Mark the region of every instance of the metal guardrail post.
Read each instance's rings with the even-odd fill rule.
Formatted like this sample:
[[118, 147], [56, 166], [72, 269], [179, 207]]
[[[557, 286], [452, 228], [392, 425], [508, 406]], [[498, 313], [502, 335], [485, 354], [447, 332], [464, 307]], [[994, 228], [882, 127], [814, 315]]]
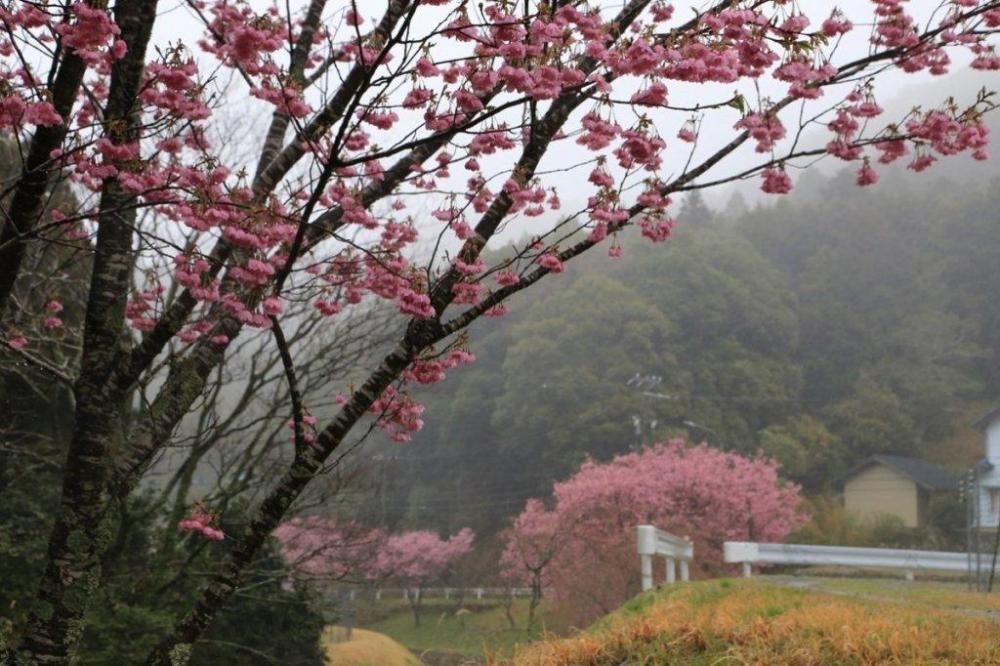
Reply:
[[642, 591], [647, 591], [653, 589], [653, 582], [652, 559], [651, 555], [640, 554], [641, 565]]
[[665, 580], [667, 584], [674, 584], [677, 579], [677, 563], [680, 562], [681, 574], [681, 581], [689, 581], [689, 563], [693, 556], [693, 547], [689, 539], [678, 537], [658, 529], [651, 525], [639, 525], [637, 529], [637, 550], [640, 557], [641, 575], [641, 586], [643, 591], [651, 590], [654, 586], [652, 566], [653, 557], [660, 556], [665, 558]]

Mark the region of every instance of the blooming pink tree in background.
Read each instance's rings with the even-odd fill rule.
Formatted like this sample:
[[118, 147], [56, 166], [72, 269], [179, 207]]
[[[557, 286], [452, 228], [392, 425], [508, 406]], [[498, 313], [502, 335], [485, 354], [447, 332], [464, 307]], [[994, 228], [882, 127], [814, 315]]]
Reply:
[[362, 581], [368, 577], [380, 550], [386, 544], [386, 536], [383, 530], [366, 528], [358, 524], [339, 522], [331, 518], [316, 515], [294, 518], [278, 526], [272, 534], [279, 541], [281, 555], [291, 568], [295, 579], [322, 583]]
[[[0, 363], [30, 363], [73, 386], [74, 427], [63, 470], [62, 503], [54, 524], [35, 611], [17, 648], [39, 664], [70, 660], [93, 584], [99, 586], [106, 520], [130, 495], [227, 363], [234, 339], [257, 335], [280, 354], [289, 389], [293, 438], [281, 476], [261, 493], [249, 522], [231, 541], [202, 595], [149, 657], [152, 664], [180, 664], [240, 583], [242, 573], [314, 478], [331, 467], [371, 420], [397, 442], [421, 427], [423, 413], [413, 391], [472, 359], [463, 332], [480, 317], [504, 315], [510, 296], [564, 270], [567, 262], [601, 245], [620, 256], [614, 237], [632, 227], [654, 243], [667, 240], [674, 225], [670, 196], [743, 178], [759, 178], [765, 192], [786, 193], [794, 186], [789, 170], [824, 155], [856, 164], [860, 186], [876, 182], [876, 165], [905, 159], [916, 172], [958, 152], [986, 158], [988, 95], [886, 119], [877, 102], [877, 76], [889, 70], [944, 75], [957, 57], [980, 69], [1000, 69], [993, 39], [1000, 22], [1000, 0], [878, 1], [850, 16], [826, 4], [782, 0], [721, 0], [675, 9], [664, 0], [483, 0], [310, 0], [291, 3], [187, 0], [187, 15], [203, 25], [198, 38], [171, 27], [179, 16], [151, 0], [0, 3], [0, 129], [20, 151], [21, 172], [5, 184], [0, 223]], [[341, 398], [338, 407], [319, 414], [301, 399], [288, 303], [308, 303], [326, 318], [381, 302], [398, 313], [398, 339]], [[92, 258], [77, 363], [69, 377], [44, 354], [46, 336], [62, 336], [63, 273], [24, 275], [25, 258], [34, 245], [57, 246], [72, 241]], [[487, 264], [483, 252], [502, 228], [519, 228], [526, 239]], [[54, 305], [23, 312], [13, 296], [27, 280]], [[74, 206], [53, 204], [55, 188], [73, 188]], [[810, 146], [803, 136], [812, 127], [827, 135]], [[701, 132], [708, 127], [732, 129], [719, 140]], [[174, 40], [154, 44], [154, 29]]]
[[281, 546], [281, 555], [291, 568], [295, 579], [315, 584], [362, 581], [397, 584], [406, 589], [416, 625], [420, 623], [422, 589], [426, 586], [444, 582], [458, 560], [472, 551], [474, 535], [468, 527], [445, 539], [430, 531], [422, 530], [389, 535], [384, 530], [367, 528], [353, 523], [344, 523], [322, 516], [296, 517], [280, 525], [273, 533]]
[[548, 569], [566, 542], [562, 530], [573, 526], [560, 523], [559, 513], [546, 510], [542, 502], [533, 498], [527, 502], [523, 511], [513, 521], [510, 527], [503, 535], [506, 545], [499, 561], [501, 576], [512, 585], [525, 585], [530, 587], [531, 593], [527, 623], [527, 628], [531, 629], [534, 623], [535, 614], [543, 596], [544, 587], [549, 583]]
[[465, 528], [445, 540], [433, 532], [424, 530], [407, 532], [389, 537], [380, 548], [369, 576], [376, 580], [394, 582], [408, 590], [408, 596], [416, 626], [420, 626], [420, 613], [423, 588], [431, 584], [441, 582], [459, 558], [471, 552], [474, 539], [472, 530]]
[[676, 439], [638, 452], [621, 455], [606, 463], [586, 462], [573, 477], [554, 486], [551, 510], [545, 510], [539, 501], [529, 502], [524, 512], [514, 520], [502, 560], [503, 566], [529, 571], [540, 567], [543, 580], [578, 618], [585, 621], [616, 607], [639, 589], [639, 570], [635, 547], [635, 526], [649, 523], [678, 535], [691, 538], [695, 548], [695, 570], [720, 572], [722, 543], [727, 540], [779, 541], [805, 521], [798, 486], [779, 481], [777, 464], [764, 458], [750, 459], [701, 444], [692, 447]]

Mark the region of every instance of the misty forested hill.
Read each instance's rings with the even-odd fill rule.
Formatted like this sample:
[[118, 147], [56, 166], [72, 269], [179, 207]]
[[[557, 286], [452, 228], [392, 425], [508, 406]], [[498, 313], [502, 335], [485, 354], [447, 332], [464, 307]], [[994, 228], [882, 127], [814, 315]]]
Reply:
[[[876, 451], [922, 456], [960, 469], [982, 452], [968, 422], [1000, 393], [1000, 180], [950, 181], [946, 164], [920, 176], [886, 172], [878, 187], [857, 189], [851, 172], [799, 182], [798, 195], [753, 210], [712, 213], [697, 199], [685, 201], [676, 238], [661, 246], [636, 238], [624, 239], [624, 258], [590, 257], [514, 304], [507, 318], [487, 323], [471, 336], [478, 361], [422, 395], [428, 405], [427, 425], [408, 447], [391, 449], [391, 481], [381, 492], [383, 507], [398, 519], [426, 525], [494, 530], [529, 497], [546, 495], [553, 481], [567, 476], [587, 455], [601, 460], [641, 443], [678, 434], [742, 452], [761, 451], [782, 461], [785, 474], [813, 493], [836, 488], [848, 467]], [[645, 391], [627, 383], [634, 375], [663, 377], [661, 384]]]

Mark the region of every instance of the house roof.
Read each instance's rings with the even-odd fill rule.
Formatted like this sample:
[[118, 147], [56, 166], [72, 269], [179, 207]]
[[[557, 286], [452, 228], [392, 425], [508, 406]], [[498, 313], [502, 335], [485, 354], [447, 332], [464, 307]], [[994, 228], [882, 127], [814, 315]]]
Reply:
[[1000, 404], [998, 404], [982, 416], [975, 422], [973, 423], [973, 427], [982, 430], [986, 430], [990, 423], [994, 421], [995, 419], [1000, 418]]
[[909, 478], [918, 485], [928, 490], [939, 491], [955, 490], [958, 485], [956, 476], [941, 467], [920, 459], [908, 457], [884, 454], [880, 454], [872, 456], [853, 468], [848, 473], [848, 478], [852, 477], [861, 471], [875, 464], [880, 464], [891, 468]]

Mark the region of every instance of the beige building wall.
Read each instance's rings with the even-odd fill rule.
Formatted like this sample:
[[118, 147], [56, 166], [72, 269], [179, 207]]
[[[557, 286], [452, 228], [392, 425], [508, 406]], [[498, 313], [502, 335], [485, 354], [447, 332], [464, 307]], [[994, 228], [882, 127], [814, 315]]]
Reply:
[[921, 523], [920, 500], [917, 485], [907, 477], [886, 466], [873, 464], [846, 482], [844, 490], [845, 508], [863, 519], [872, 518], [880, 514], [898, 515], [907, 527], [918, 527]]

